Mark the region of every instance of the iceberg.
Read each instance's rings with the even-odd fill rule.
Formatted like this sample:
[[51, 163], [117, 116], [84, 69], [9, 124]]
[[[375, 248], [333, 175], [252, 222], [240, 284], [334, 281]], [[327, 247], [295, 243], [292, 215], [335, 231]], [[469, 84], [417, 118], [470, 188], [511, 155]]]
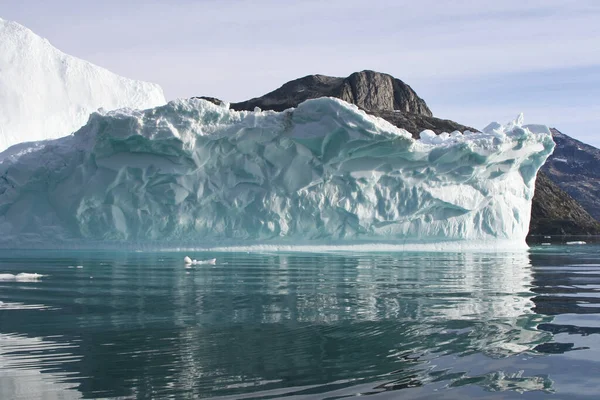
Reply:
[[482, 132], [449, 133], [436, 136], [424, 131], [418, 141], [409, 133], [334, 97], [306, 100], [296, 108], [283, 111], [232, 111], [227, 104], [219, 105], [200, 99], [178, 100], [147, 110], [126, 109], [93, 113], [84, 127], [68, 137], [14, 146], [0, 154], [0, 247], [64, 246], [156, 246], [162, 248], [208, 248], [251, 245], [284, 246], [342, 245], [347, 246], [376, 245], [446, 244], [445, 250], [457, 245], [526, 247], [525, 240], [528, 231], [536, 173], [555, 146], [547, 126], [524, 125], [521, 117], [508, 125], [492, 124]]
[[66, 54], [53, 47], [49, 42], [18, 23], [0, 19], [0, 151], [16, 143], [56, 138], [68, 135], [86, 123], [90, 114], [100, 108], [109, 110], [127, 107], [134, 108], [147, 108], [165, 104], [166, 102], [161, 88], [156, 84], [128, 79], [117, 75], [105, 69]]

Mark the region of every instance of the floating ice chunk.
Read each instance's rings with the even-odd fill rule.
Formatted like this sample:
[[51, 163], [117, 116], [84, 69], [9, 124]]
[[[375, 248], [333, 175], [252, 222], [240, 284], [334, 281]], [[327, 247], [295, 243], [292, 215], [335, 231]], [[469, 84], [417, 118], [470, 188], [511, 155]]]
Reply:
[[212, 265], [216, 264], [216, 258], [209, 259], [205, 260], [200, 260], [192, 259], [188, 256], [184, 256], [184, 261], [186, 268], [190, 268], [193, 265]]
[[194, 260], [194, 264], [199, 265], [215, 265], [216, 263], [216, 258], [211, 258], [213, 259], [201, 260]]
[[546, 243], [541, 243], [542, 246], [549, 246], [552, 244], [550, 243], [544, 242]]
[[43, 277], [44, 275], [36, 273], [20, 273], [16, 275], [16, 280], [19, 281], [27, 281], [32, 280], [30, 281], [37, 280]]
[[565, 243], [568, 245], [584, 245], [588, 244], [584, 241], [569, 241]]
[[185, 265], [186, 263], [186, 268], [190, 268], [193, 265], [215, 265], [216, 263], [216, 258], [209, 259], [205, 260], [200, 260], [192, 259], [187, 256], [184, 259]]
[[34, 273], [20, 273], [15, 275], [13, 274], [0, 274], [0, 281], [14, 281], [21, 282], [36, 281], [43, 277], [45, 275]]

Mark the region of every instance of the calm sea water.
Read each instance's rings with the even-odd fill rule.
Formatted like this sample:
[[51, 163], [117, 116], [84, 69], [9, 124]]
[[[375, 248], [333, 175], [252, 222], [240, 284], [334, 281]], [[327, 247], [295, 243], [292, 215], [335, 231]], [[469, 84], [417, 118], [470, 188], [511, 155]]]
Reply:
[[198, 259], [217, 258], [216, 264], [184, 268], [182, 253], [29, 252], [0, 252], [0, 274], [36, 273], [46, 275], [37, 280], [14, 279], [6, 275], [0, 280], [0, 399], [143, 398], [321, 398], [338, 399], [362, 394], [380, 398], [440, 398], [597, 399], [600, 385], [600, 245], [534, 247], [528, 252], [493, 254], [456, 253], [297, 254], [196, 253], [188, 255]]

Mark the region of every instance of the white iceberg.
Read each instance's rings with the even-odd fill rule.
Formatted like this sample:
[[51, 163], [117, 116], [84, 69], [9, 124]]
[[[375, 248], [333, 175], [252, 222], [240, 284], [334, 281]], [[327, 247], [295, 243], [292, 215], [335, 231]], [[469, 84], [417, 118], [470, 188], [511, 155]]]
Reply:
[[0, 247], [24, 247], [38, 244], [66, 246], [153, 245], [161, 247], [207, 247], [263, 243], [272, 245], [389, 243], [400, 244], [445, 242], [450, 250], [454, 244], [525, 246], [536, 173], [555, 146], [547, 127], [523, 125], [520, 119], [505, 126], [496, 124], [482, 133], [450, 134], [435, 138], [425, 133], [425, 140], [414, 140], [409, 133], [336, 98], [308, 100], [295, 108], [279, 113], [270, 111], [240, 112], [199, 99], [179, 100], [148, 110], [123, 110], [92, 114], [88, 123], [74, 135], [55, 140], [16, 146], [0, 154]]
[[105, 69], [66, 54], [53, 47], [46, 39], [40, 37], [22, 25], [0, 18], [0, 151], [17, 143], [56, 138], [68, 135], [86, 123], [90, 113], [102, 107], [108, 110], [127, 107], [134, 108], [148, 108], [166, 103], [161, 87], [155, 84], [124, 78]]

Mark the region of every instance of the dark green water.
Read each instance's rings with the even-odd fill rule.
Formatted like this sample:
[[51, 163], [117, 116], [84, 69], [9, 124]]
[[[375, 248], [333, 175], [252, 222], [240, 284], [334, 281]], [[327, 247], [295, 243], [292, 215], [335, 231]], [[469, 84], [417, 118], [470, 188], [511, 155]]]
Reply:
[[0, 252], [0, 274], [36, 273], [46, 275], [35, 281], [0, 280], [0, 399], [143, 398], [344, 398], [359, 394], [382, 398], [479, 398], [558, 399], [597, 398], [600, 386], [600, 245], [534, 247], [528, 252], [505, 254], [443, 253], [297, 254], [196, 253], [188, 255], [198, 259], [217, 258], [216, 265], [200, 265], [186, 270], [181, 253]]

